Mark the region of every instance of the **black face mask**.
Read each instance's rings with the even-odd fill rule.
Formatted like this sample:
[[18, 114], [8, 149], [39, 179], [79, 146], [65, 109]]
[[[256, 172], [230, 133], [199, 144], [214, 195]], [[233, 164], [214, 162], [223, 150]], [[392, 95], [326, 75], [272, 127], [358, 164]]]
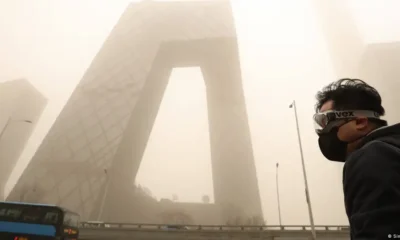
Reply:
[[339, 128], [340, 127], [336, 127], [331, 130], [331, 131], [327, 133], [323, 133], [319, 135], [319, 141], [318, 139], [320, 149], [322, 153], [328, 160], [341, 162], [345, 162], [345, 160], [347, 152], [347, 148], [348, 142], [341, 141], [337, 136]]
[[328, 160], [340, 162], [345, 162], [347, 153], [347, 147], [349, 143], [352, 143], [366, 136], [367, 134], [359, 137], [349, 142], [347, 142], [343, 141], [338, 138], [338, 134], [339, 128], [349, 122], [345, 122], [345, 123], [339, 126], [332, 128], [330, 132], [324, 133], [319, 134], [319, 141], [318, 139], [320, 149], [322, 153]]

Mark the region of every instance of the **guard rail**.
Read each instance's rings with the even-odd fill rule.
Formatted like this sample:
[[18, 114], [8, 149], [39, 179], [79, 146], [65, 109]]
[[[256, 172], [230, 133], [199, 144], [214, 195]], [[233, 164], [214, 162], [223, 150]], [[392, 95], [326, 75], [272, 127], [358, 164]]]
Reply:
[[[172, 226], [178, 230], [193, 230], [200, 231], [198, 230], [211, 231], [269, 231], [273, 230], [286, 231], [311, 231], [311, 226], [303, 225], [265, 225], [261, 226], [245, 225], [240, 226], [218, 225], [188, 225], [166, 224], [158, 224], [124, 223], [93, 222], [89, 221], [87, 222], [81, 222], [80, 228], [106, 228], [121, 229], [154, 230], [159, 230], [166, 229]], [[316, 225], [315, 228], [318, 231], [330, 231], [334, 232], [336, 231], [345, 232], [349, 232], [349, 226], [325, 225]]]

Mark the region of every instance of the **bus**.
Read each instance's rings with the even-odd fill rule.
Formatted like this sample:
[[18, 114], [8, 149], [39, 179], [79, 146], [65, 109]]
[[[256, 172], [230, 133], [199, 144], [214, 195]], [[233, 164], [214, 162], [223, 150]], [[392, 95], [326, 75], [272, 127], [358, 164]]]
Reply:
[[79, 235], [80, 216], [77, 214], [66, 209], [53, 205], [38, 204], [17, 202], [0, 202], [0, 239], [3, 240], [77, 240]]

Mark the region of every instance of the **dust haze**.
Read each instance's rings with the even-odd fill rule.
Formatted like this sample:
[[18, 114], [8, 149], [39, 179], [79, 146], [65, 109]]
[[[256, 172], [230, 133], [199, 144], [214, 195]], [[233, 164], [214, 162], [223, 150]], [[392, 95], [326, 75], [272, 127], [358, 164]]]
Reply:
[[[395, 43], [400, 40], [400, 19], [397, 15], [400, 4], [397, 0], [355, 0], [325, 1], [309, 0], [257, 1], [233, 0], [231, 4], [237, 39], [238, 54], [251, 143], [262, 210], [261, 218], [269, 224], [279, 224], [276, 182], [276, 163], [279, 163], [279, 189], [282, 223], [286, 225], [309, 223], [294, 113], [289, 104], [296, 100], [305, 159], [315, 223], [319, 225], [347, 225], [342, 194], [342, 165], [325, 160], [319, 151], [316, 136], [313, 129], [314, 95], [321, 88], [328, 83], [342, 77], [362, 78], [376, 87], [382, 93], [388, 121], [394, 123], [400, 120], [396, 107], [400, 73], [393, 67], [400, 56], [400, 45]], [[0, 83], [0, 90], [4, 88], [6, 82], [17, 79], [25, 79], [47, 99], [32, 126], [11, 125], [0, 139], [0, 158], [13, 155], [7, 152], [25, 131], [32, 131], [19, 157], [15, 156], [15, 163], [10, 163], [13, 169], [8, 179], [1, 179], [1, 188], [5, 196], [9, 195], [79, 83], [85, 76], [93, 61], [125, 10], [133, 2], [128, 0], [101, 1], [89, 0], [34, 0], [2, 0], [0, 4]], [[209, 204], [209, 212], [214, 211], [216, 178], [213, 174], [212, 163], [209, 105], [204, 73], [199, 66], [180, 66], [173, 68], [138, 169], [136, 179], [132, 179], [138, 190], [160, 204], [181, 203], [183, 207], [194, 202], [196, 207], [190, 206], [196, 214], [201, 214], [201, 208], [196, 205]], [[15, 115], [14, 105], [8, 104], [12, 98], [0, 91], [0, 131], [5, 127], [9, 118], [25, 119], [25, 115]], [[226, 164], [224, 171], [228, 172], [233, 166]], [[220, 96], [230, 94], [221, 90]], [[382, 66], [381, 61], [387, 61], [387, 66]], [[224, 63], [220, 62], [218, 66], [224, 69]], [[95, 213], [99, 216], [106, 213]]]

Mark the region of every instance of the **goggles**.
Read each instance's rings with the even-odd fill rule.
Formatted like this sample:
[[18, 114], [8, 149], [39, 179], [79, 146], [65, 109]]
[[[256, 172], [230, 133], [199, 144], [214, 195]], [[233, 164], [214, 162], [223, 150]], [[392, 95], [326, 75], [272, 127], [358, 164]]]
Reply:
[[325, 132], [329, 132], [332, 128], [337, 127], [350, 120], [355, 119], [358, 117], [364, 117], [376, 119], [380, 119], [380, 115], [376, 112], [365, 110], [355, 110], [337, 111], [328, 111], [314, 114], [314, 127], [317, 134]]

